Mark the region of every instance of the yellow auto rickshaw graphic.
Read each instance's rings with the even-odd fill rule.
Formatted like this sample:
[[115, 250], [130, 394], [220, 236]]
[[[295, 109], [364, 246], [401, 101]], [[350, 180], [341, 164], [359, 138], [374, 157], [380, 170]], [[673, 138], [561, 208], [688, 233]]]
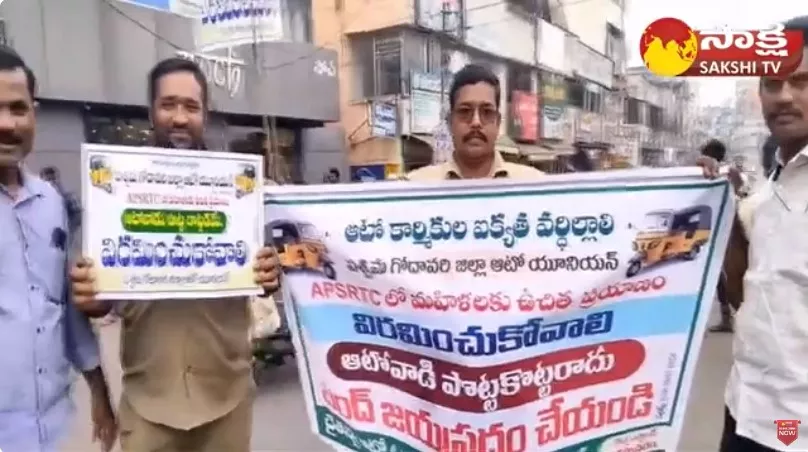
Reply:
[[704, 245], [709, 241], [712, 227], [712, 208], [706, 205], [699, 205], [677, 211], [671, 210], [661, 210], [648, 212], [645, 217], [645, 223], [638, 233], [632, 245], [636, 254], [630, 261], [626, 274], [628, 278], [634, 276], [644, 268], [673, 259], [692, 260], [696, 259]]
[[321, 234], [312, 224], [296, 222], [285, 220], [275, 220], [265, 225], [265, 233], [266, 241], [277, 249], [281, 265], [285, 270], [314, 272], [322, 274], [332, 280], [336, 278], [336, 273], [333, 264], [328, 255], [328, 251]]
[[89, 161], [90, 177], [92, 186], [99, 188], [111, 194], [113, 190], [112, 187], [112, 170], [107, 164], [103, 156], [92, 156]]
[[244, 164], [241, 168], [241, 173], [236, 176], [235, 184], [236, 190], [236, 197], [239, 198], [254, 192], [256, 184], [256, 169], [254, 165], [250, 164]]

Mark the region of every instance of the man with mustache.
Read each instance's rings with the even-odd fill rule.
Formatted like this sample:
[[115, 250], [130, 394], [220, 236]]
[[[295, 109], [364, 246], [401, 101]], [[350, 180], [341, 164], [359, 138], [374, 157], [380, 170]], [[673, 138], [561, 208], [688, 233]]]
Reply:
[[[532, 167], [506, 162], [495, 148], [502, 118], [499, 108], [501, 97], [501, 91], [499, 79], [491, 70], [481, 65], [469, 64], [456, 73], [452, 82], [449, 95], [450, 109], [447, 119], [449, 123], [454, 149], [451, 160], [445, 163], [427, 166], [413, 171], [401, 179], [416, 181], [425, 181], [471, 179], [500, 179], [535, 180], [544, 177], [544, 173]], [[702, 167], [706, 177], [716, 177], [718, 173], [718, 162], [708, 157], [700, 157], [696, 164]]]
[[448, 118], [454, 146], [452, 158], [446, 163], [424, 167], [409, 173], [405, 178], [412, 181], [427, 180], [496, 178], [531, 180], [542, 177], [543, 173], [533, 167], [506, 162], [495, 148], [495, 143], [499, 133], [501, 118], [499, 107], [501, 96], [499, 78], [489, 69], [479, 65], [469, 64], [455, 74], [449, 93], [450, 107]]
[[[741, 207], [742, 218], [735, 224], [744, 224], [749, 251], [737, 259], [748, 258], [743, 279], [743, 306], [736, 314], [733, 353], [734, 360], [727, 386], [724, 430], [720, 446], [720, 452], [743, 452], [804, 450], [808, 448], [804, 427], [808, 414], [808, 254], [808, 239], [805, 234], [808, 224], [808, 61], [804, 47], [801, 62], [796, 71], [786, 77], [761, 77], [759, 91], [763, 113], [774, 140], [779, 146], [775, 159], [776, 165], [767, 183], [748, 198], [755, 201]], [[776, 420], [803, 420], [802, 433], [789, 447], [778, 439]], [[808, 15], [786, 21], [785, 29], [802, 32], [804, 42], [808, 43]]]
[[71, 366], [82, 373], [90, 389], [94, 439], [101, 439], [103, 450], [108, 451], [113, 446], [117, 429], [106, 382], [100, 364], [98, 343], [88, 320], [66, 300], [66, 272], [70, 238], [64, 200], [52, 185], [26, 170], [24, 160], [31, 151], [36, 128], [35, 101], [36, 78], [33, 72], [13, 50], [3, 46], [0, 50], [0, 344], [4, 347], [0, 357], [0, 448], [11, 451], [55, 452], [69, 429], [73, 407], [70, 397], [72, 381]]
[[[124, 452], [168, 452], [183, 451], [206, 452], [250, 452], [254, 384], [251, 368], [250, 315], [247, 297], [217, 299], [137, 301], [118, 303], [115, 307], [121, 319], [121, 361], [123, 372], [123, 392], [119, 408], [121, 445]], [[160, 62], [149, 72], [148, 85], [150, 112], [156, 146], [180, 149], [205, 149], [203, 135], [208, 112], [208, 85], [203, 73], [196, 63], [181, 58], [170, 58]], [[96, 300], [92, 263], [85, 259], [74, 265], [71, 274], [73, 295], [78, 308], [94, 316], [104, 316], [113, 305]], [[278, 289], [279, 269], [276, 254], [272, 248], [263, 248], [255, 255], [255, 281], [270, 293]]]

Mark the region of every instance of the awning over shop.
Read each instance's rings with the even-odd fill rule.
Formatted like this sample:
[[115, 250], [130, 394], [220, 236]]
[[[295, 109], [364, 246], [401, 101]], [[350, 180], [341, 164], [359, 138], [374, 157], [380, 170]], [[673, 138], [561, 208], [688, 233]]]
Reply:
[[568, 144], [553, 144], [549, 145], [544, 145], [553, 151], [557, 155], [572, 155], [577, 151], [572, 145]]
[[495, 150], [503, 154], [518, 155], [520, 154], [519, 146], [509, 137], [505, 135], [501, 135], [495, 142]]
[[519, 151], [521, 155], [531, 162], [549, 161], [554, 160], [557, 155], [551, 148], [539, 145], [519, 144]]
[[529, 161], [533, 162], [537, 162], [554, 160], [556, 157], [564, 155], [572, 155], [575, 151], [573, 148], [568, 146], [558, 147], [550, 145], [541, 145], [519, 144], [520, 154]]
[[436, 145], [436, 139], [433, 135], [414, 134], [405, 136], [417, 140], [427, 145], [434, 150]]

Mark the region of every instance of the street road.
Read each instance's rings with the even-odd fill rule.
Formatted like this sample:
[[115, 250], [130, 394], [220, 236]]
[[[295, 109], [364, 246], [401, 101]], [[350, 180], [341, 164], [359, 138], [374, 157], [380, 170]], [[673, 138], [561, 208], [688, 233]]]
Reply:
[[[253, 452], [328, 452], [329, 450], [310, 433], [306, 413], [294, 363], [267, 370], [262, 379], [254, 413]], [[716, 450], [723, 423], [723, 396], [725, 380], [731, 363], [731, 334], [709, 334], [704, 343], [691, 396], [683, 439], [678, 452], [703, 452]], [[87, 387], [81, 380], [76, 385], [74, 397], [78, 407], [73, 433], [64, 452], [92, 452], [99, 449], [89, 442], [90, 431]], [[118, 364], [118, 329], [116, 324], [101, 328], [102, 343], [105, 367], [117, 401], [120, 394], [120, 368]]]

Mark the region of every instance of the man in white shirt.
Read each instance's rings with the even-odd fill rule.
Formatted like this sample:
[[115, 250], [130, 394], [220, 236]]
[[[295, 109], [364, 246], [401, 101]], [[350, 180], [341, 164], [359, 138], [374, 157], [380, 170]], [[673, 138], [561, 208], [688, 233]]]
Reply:
[[[749, 241], [748, 264], [744, 278], [744, 302], [736, 316], [733, 354], [734, 360], [726, 390], [726, 413], [724, 431], [720, 447], [721, 452], [791, 451], [808, 450], [808, 321], [808, 224], [808, 59], [804, 56], [798, 69], [786, 78], [762, 78], [759, 83], [762, 108], [768, 126], [779, 148], [777, 157], [780, 169], [773, 172], [768, 183], [756, 192], [751, 214], [744, 224]], [[785, 22], [785, 29], [801, 31], [808, 43], [808, 15]], [[783, 420], [802, 421], [804, 431], [795, 435], [778, 435]]]

